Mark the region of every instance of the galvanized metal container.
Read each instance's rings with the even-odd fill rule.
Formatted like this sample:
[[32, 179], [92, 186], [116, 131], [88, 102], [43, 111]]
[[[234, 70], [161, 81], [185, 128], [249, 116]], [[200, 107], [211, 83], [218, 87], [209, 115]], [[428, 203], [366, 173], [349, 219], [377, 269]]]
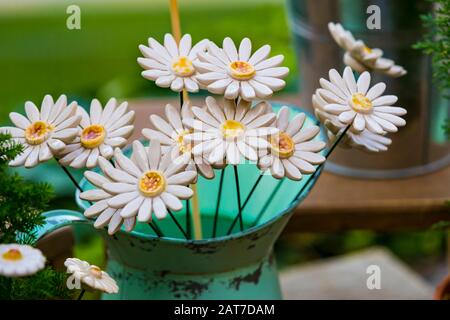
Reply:
[[[202, 222], [203, 240], [185, 240], [170, 217], [156, 222], [164, 234], [164, 238], [158, 238], [147, 224], [138, 224], [132, 232], [120, 231], [113, 236], [107, 235], [105, 230], [98, 230], [104, 238], [108, 249], [107, 271], [118, 283], [120, 290], [118, 294], [102, 296], [105, 299], [282, 299], [278, 278], [278, 273], [273, 255], [273, 246], [291, 216], [293, 210], [306, 196], [319, 176], [319, 173], [310, 182], [298, 199], [294, 200], [299, 192], [307, 181], [307, 176], [300, 181], [277, 180], [268, 175], [263, 177], [243, 212], [244, 231], [239, 231], [236, 224], [231, 235], [226, 234], [237, 213], [237, 199], [233, 168], [227, 168], [224, 175], [223, 190], [216, 237], [212, 237], [213, 224], [220, 178], [218, 173], [213, 181], [199, 178], [198, 185]], [[38, 237], [64, 226], [80, 223], [89, 224], [93, 222], [76, 211], [64, 210], [46, 212], [46, 223], [38, 232]], [[243, 200], [248, 195], [260, 173], [254, 164], [243, 165], [238, 167], [241, 194]], [[182, 227], [186, 225], [185, 209], [175, 214]], [[89, 203], [80, 200], [77, 191], [76, 200], [82, 211], [89, 207]], [[315, 125], [316, 120], [308, 114], [305, 127]], [[84, 191], [93, 188], [84, 178], [80, 184]], [[315, 139], [324, 140], [326, 135], [322, 132]], [[292, 107], [291, 117], [300, 111]], [[281, 182], [281, 189], [277, 188]]]
[[[408, 109], [406, 117], [407, 125], [391, 136], [393, 142], [388, 151], [377, 154], [370, 154], [354, 150], [337, 149], [327, 164], [326, 169], [338, 173], [357, 177], [380, 178], [396, 178], [422, 174], [436, 170], [450, 163], [450, 144], [446, 138], [442, 126], [446, 118], [450, 116], [449, 101], [443, 99], [432, 80], [431, 59], [411, 46], [421, 39], [424, 33], [420, 16], [433, 10], [430, 1], [421, 0], [287, 0], [290, 24], [295, 42], [298, 59], [298, 68], [300, 76], [302, 107], [312, 109], [311, 96], [319, 85], [319, 79], [323, 77], [328, 78], [328, 69], [335, 68], [342, 73], [344, 66], [342, 60], [343, 52], [333, 40], [327, 28], [328, 22], [339, 22], [357, 38], [363, 40], [371, 47], [377, 47], [384, 50], [386, 57], [393, 59], [407, 70], [408, 74], [400, 78], [392, 78], [376, 73], [372, 73], [373, 83], [385, 82], [387, 86], [387, 94], [393, 94], [399, 97], [398, 105]], [[366, 21], [369, 16], [366, 12], [368, 5], [378, 5], [381, 10], [381, 30], [367, 30]]]

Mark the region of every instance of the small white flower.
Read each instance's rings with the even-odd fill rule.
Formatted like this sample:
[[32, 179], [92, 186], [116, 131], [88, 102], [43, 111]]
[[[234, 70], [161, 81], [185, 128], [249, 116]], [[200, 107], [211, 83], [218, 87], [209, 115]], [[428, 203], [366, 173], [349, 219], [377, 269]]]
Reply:
[[187, 170], [198, 171], [207, 179], [212, 179], [214, 176], [214, 171], [209, 163], [202, 155], [194, 156], [192, 152], [193, 145], [191, 141], [186, 141], [184, 137], [193, 131], [182, 123], [184, 122], [190, 123], [195, 119], [190, 107], [189, 103], [185, 103], [182, 107], [181, 112], [170, 104], [166, 105], [165, 114], [168, 122], [164, 119], [157, 115], [150, 115], [150, 121], [157, 130], [150, 129], [146, 128], [142, 130], [143, 136], [151, 141], [155, 139], [159, 140], [162, 146], [162, 154], [170, 153], [173, 163], [185, 163], [187, 166]]
[[98, 267], [94, 265], [90, 265], [88, 262], [75, 258], [67, 258], [64, 264], [67, 268], [67, 273], [71, 274], [86, 287], [86, 286], [91, 289], [102, 291], [110, 294], [119, 292], [119, 288], [115, 280], [109, 276], [109, 274], [102, 270]]
[[77, 111], [81, 118], [79, 134], [74, 141], [63, 150], [62, 154], [64, 155], [59, 162], [65, 166], [70, 166], [74, 168], [81, 168], [85, 167], [90, 168], [97, 166], [99, 155], [109, 160], [113, 155], [113, 148], [118, 147], [123, 147], [133, 132], [134, 128], [133, 124], [135, 116], [134, 111], [129, 111], [127, 101], [117, 105], [116, 99], [112, 98], [106, 103], [104, 110], [97, 99], [92, 100], [90, 108], [90, 115], [80, 106]]
[[395, 65], [394, 61], [383, 57], [383, 50], [376, 48], [370, 48], [366, 46], [362, 40], [356, 40], [351, 33], [343, 28], [341, 24], [337, 23], [335, 24], [331, 22], [327, 25], [332, 36], [338, 45], [346, 51], [343, 59], [345, 64], [360, 73], [373, 70], [380, 72], [393, 77], [399, 77], [404, 75], [407, 73], [405, 69], [399, 65]]
[[208, 52], [198, 52], [199, 61], [195, 61], [194, 64], [199, 72], [197, 79], [201, 82], [206, 85], [209, 92], [216, 94], [224, 95], [228, 99], [234, 99], [239, 96], [248, 101], [258, 98], [264, 99], [271, 96], [274, 92], [282, 89], [285, 85], [285, 81], [281, 80], [289, 73], [288, 67], [279, 67], [284, 59], [283, 54], [268, 58], [271, 48], [269, 45], [265, 45], [260, 48], [251, 56], [252, 47], [251, 42], [247, 37], [242, 40], [238, 50], [231, 38], [228, 37], [223, 40], [223, 50], [212, 42], [208, 42]]
[[[377, 134], [365, 129], [359, 132], [350, 129], [346, 133], [346, 135], [339, 145], [343, 147], [351, 147], [373, 152], [386, 151], [392, 142], [392, 140], [384, 136], [384, 134]], [[339, 121], [338, 116], [325, 111], [324, 107], [329, 104], [320, 94], [318, 89], [312, 97], [312, 101], [316, 117], [324, 124], [327, 129], [328, 138], [332, 142], [344, 131], [347, 125]], [[337, 83], [337, 79], [338, 73], [334, 70], [330, 70], [329, 74], [332, 83]]]
[[257, 148], [267, 149], [271, 145], [263, 138], [278, 132], [278, 129], [267, 126], [273, 122], [276, 117], [275, 113], [266, 113], [267, 107], [265, 102], [261, 102], [252, 108], [249, 101], [241, 100], [238, 104], [233, 100], [224, 99], [223, 106], [218, 104], [213, 97], [206, 97], [207, 110], [197, 107], [192, 107], [192, 111], [198, 120], [186, 124], [192, 126], [194, 132], [185, 136], [188, 141], [198, 142], [191, 151], [195, 155], [208, 155], [207, 160], [213, 164], [221, 164], [225, 163], [235, 165], [239, 164], [241, 159], [241, 155], [252, 161], [258, 161]]
[[10, 244], [0, 244], [0, 275], [8, 277], [19, 277], [33, 275], [44, 268], [46, 260], [41, 251], [28, 245]]
[[60, 152], [66, 147], [66, 143], [70, 143], [75, 138], [79, 132], [78, 125], [81, 119], [81, 116], [76, 115], [77, 105], [75, 101], [68, 105], [66, 96], [61, 95], [55, 103], [50, 95], [46, 95], [41, 105], [40, 111], [33, 102], [27, 101], [25, 104], [26, 117], [18, 113], [14, 112], [10, 113], [10, 118], [16, 127], [4, 127], [0, 128], [0, 132], [11, 134], [15, 141], [24, 146], [24, 151], [9, 163], [10, 166], [23, 166], [30, 168], [49, 160]]
[[155, 81], [156, 85], [165, 88], [169, 87], [174, 91], [179, 92], [185, 89], [189, 92], [199, 92], [199, 86], [196, 77], [197, 71], [194, 65], [197, 58], [197, 53], [204, 51], [209, 40], [205, 39], [199, 42], [191, 48], [192, 42], [190, 34], [186, 34], [181, 38], [179, 46], [171, 34], [166, 34], [164, 38], [164, 46], [152, 38], [148, 38], [149, 47], [140, 44], [139, 48], [144, 57], [139, 57], [138, 62], [145, 71], [142, 72], [142, 76], [147, 79]]
[[149, 222], [152, 218], [152, 212], [159, 219], [165, 218], [169, 209], [175, 211], [181, 210], [183, 205], [180, 199], [187, 199], [193, 196], [193, 191], [186, 186], [194, 181], [197, 175], [196, 171], [182, 171], [187, 165], [183, 163], [177, 164], [173, 162], [169, 153], [161, 158], [161, 148], [159, 140], [154, 139], [147, 150], [139, 141], [133, 141], [133, 155], [131, 159], [127, 158], [119, 148], [115, 149], [116, 170], [105, 168], [107, 174], [114, 182], [102, 184], [102, 192], [87, 194], [89, 190], [79, 195], [88, 200], [102, 200], [108, 198], [107, 205], [112, 208], [121, 209], [121, 216], [126, 219], [137, 216], [139, 222]]
[[136, 217], [132, 217], [124, 219], [121, 215], [121, 209], [113, 208], [108, 206], [108, 200], [114, 196], [106, 192], [102, 189], [102, 185], [106, 183], [112, 183], [117, 182], [108, 176], [108, 172], [115, 172], [116, 168], [106, 159], [100, 156], [98, 160], [99, 167], [100, 167], [104, 175], [91, 171], [85, 171], [84, 174], [85, 178], [93, 185], [97, 188], [83, 192], [80, 196], [80, 198], [89, 199], [95, 203], [85, 210], [84, 215], [89, 218], [96, 218], [94, 225], [95, 228], [100, 229], [108, 225], [107, 231], [110, 236], [118, 232], [123, 224], [126, 231], [131, 232], [134, 228], [136, 224]]
[[346, 67], [342, 78], [335, 69], [330, 69], [330, 81], [321, 78], [320, 83], [322, 88], [317, 90], [317, 93], [328, 103], [322, 107], [327, 112], [336, 116], [338, 120], [346, 125], [351, 125], [352, 132], [360, 132], [366, 129], [377, 134], [384, 134], [387, 132], [398, 132], [398, 127], [406, 125], [406, 121], [399, 116], [406, 115], [406, 110], [399, 107], [393, 106], [398, 100], [395, 95], [382, 95], [386, 87], [385, 83], [379, 83], [370, 88], [370, 74], [365, 72], [356, 80], [350, 67]]
[[314, 166], [325, 162], [325, 157], [317, 153], [325, 147], [325, 142], [313, 139], [319, 134], [320, 130], [319, 126], [312, 126], [302, 129], [306, 118], [304, 113], [299, 114], [289, 121], [290, 113], [288, 107], [284, 106], [280, 110], [278, 114], [275, 126], [280, 132], [270, 137], [270, 148], [266, 151], [261, 152], [258, 164], [259, 168], [263, 170], [270, 169], [272, 176], [278, 179], [282, 179], [286, 175], [289, 179], [298, 180], [302, 179], [302, 173], [310, 174], [316, 171]]

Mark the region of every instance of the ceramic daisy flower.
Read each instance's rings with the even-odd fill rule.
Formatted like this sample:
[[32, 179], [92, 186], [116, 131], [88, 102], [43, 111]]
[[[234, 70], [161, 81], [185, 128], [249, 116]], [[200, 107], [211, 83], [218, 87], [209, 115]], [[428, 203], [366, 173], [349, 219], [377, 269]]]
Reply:
[[[374, 152], [387, 151], [392, 142], [392, 140], [381, 134], [376, 134], [366, 129], [361, 132], [353, 132], [350, 130], [346, 131], [346, 136], [341, 141], [339, 145], [345, 148], [356, 148], [365, 151]], [[317, 108], [315, 112], [316, 117], [324, 124], [327, 130], [328, 139], [333, 143], [338, 136], [346, 129], [346, 125], [340, 122], [333, 116]]]
[[4, 127], [0, 128], [0, 132], [6, 133], [10, 133], [14, 140], [24, 146], [24, 151], [8, 164], [14, 167], [23, 165], [28, 168], [33, 167], [41, 163], [49, 160], [60, 152], [76, 137], [79, 132], [78, 125], [81, 119], [81, 116], [76, 115], [77, 107], [76, 101], [68, 105], [66, 96], [61, 95], [55, 103], [50, 95], [46, 95], [43, 100], [40, 111], [33, 102], [27, 101], [25, 104], [26, 117], [18, 113], [14, 112], [10, 113], [10, 118], [16, 127]]
[[115, 160], [119, 167], [114, 170], [107, 170], [106, 172], [115, 182], [101, 184], [105, 193], [114, 195], [108, 200], [107, 205], [112, 208], [121, 209], [121, 216], [126, 219], [137, 216], [139, 222], [149, 222], [152, 218], [152, 212], [159, 219], [165, 218], [169, 209], [175, 211], [181, 210], [183, 205], [180, 199], [187, 199], [193, 196], [193, 191], [186, 186], [194, 181], [197, 175], [195, 171], [184, 170], [187, 164], [181, 163], [174, 163], [169, 154], [161, 157], [161, 148], [159, 140], [155, 139], [151, 141], [150, 148], [146, 149], [140, 141], [133, 141], [133, 155], [131, 159], [127, 158], [119, 148], [115, 149]]
[[396, 96], [392, 95], [382, 95], [386, 87], [385, 83], [379, 83], [370, 88], [370, 82], [371, 78], [369, 73], [365, 72], [356, 80], [350, 67], [346, 67], [342, 78], [335, 69], [330, 70], [330, 81], [320, 78], [320, 84], [322, 88], [317, 90], [318, 94], [328, 103], [322, 108], [327, 112], [336, 116], [338, 120], [346, 125], [351, 125], [352, 132], [360, 132], [366, 129], [377, 134], [383, 134], [387, 132], [398, 132], [398, 127], [406, 125], [405, 120], [399, 116], [406, 115], [406, 110], [399, 107], [393, 106], [398, 100]]
[[145, 71], [142, 72], [142, 76], [147, 79], [155, 81], [156, 85], [165, 88], [170, 88], [174, 91], [179, 92], [185, 89], [189, 92], [199, 92], [199, 85], [196, 78], [197, 74], [196, 67], [193, 65], [197, 58], [197, 53], [204, 51], [209, 40], [205, 39], [199, 42], [192, 47], [192, 40], [190, 34], [186, 34], [181, 38], [179, 46], [171, 34], [166, 34], [164, 38], [164, 46], [152, 38], [148, 39], [149, 46], [140, 45], [139, 48], [144, 57], [139, 57], [137, 61]]
[[197, 107], [192, 107], [192, 111], [198, 120], [194, 121], [190, 124], [193, 128], [194, 132], [185, 136], [188, 141], [192, 141], [197, 143], [192, 150], [193, 155], [208, 155], [207, 160], [213, 164], [221, 164], [223, 163], [235, 165], [239, 164], [242, 156], [249, 160], [254, 161], [258, 161], [257, 149], [269, 147], [267, 142], [263, 138], [278, 132], [277, 128], [267, 126], [277, 117], [274, 113], [266, 113], [266, 102], [262, 102], [253, 107], [251, 107], [249, 102], [242, 100], [236, 105], [236, 101], [224, 99], [223, 105], [219, 105], [213, 97], [206, 97], [207, 110]]
[[[392, 140], [384, 136], [386, 133], [378, 134], [374, 133], [366, 129], [360, 132], [351, 129], [346, 131], [346, 135], [338, 146], [349, 148], [356, 148], [371, 152], [387, 151], [388, 147], [392, 142]], [[345, 129], [347, 125], [338, 120], [338, 116], [325, 111], [324, 107], [330, 103], [321, 96], [320, 92], [324, 92], [319, 89], [312, 95], [312, 101], [316, 117], [324, 124], [327, 129], [327, 133], [329, 140], [333, 142]], [[329, 70], [329, 75], [331, 82], [335, 84], [340, 82], [340, 76], [335, 69]]]
[[196, 78], [204, 84], [211, 93], [223, 95], [228, 99], [234, 99], [239, 96], [245, 100], [249, 101], [259, 98], [263, 99], [271, 96], [274, 92], [282, 89], [285, 85], [284, 77], [289, 73], [289, 68], [280, 66], [284, 59], [284, 55], [279, 55], [268, 58], [271, 48], [269, 45], [264, 45], [251, 55], [252, 47], [251, 42], [248, 38], [244, 38], [237, 49], [232, 39], [228, 37], [223, 40], [223, 50], [212, 42], [208, 43], [208, 52], [198, 52], [199, 61], [195, 61], [194, 64], [200, 73]]
[[193, 143], [185, 140], [184, 136], [192, 132], [192, 130], [182, 123], [183, 119], [188, 122], [194, 120], [194, 116], [190, 109], [189, 103], [185, 103], [182, 107], [181, 112], [170, 104], [166, 105], [165, 111], [166, 117], [168, 121], [157, 115], [151, 115], [150, 120], [156, 130], [146, 128], [141, 131], [144, 137], [151, 141], [155, 139], [159, 140], [162, 146], [163, 154], [169, 152], [174, 163], [183, 163], [187, 165], [187, 170], [197, 171], [208, 179], [212, 179], [214, 176], [214, 172], [208, 161], [201, 155], [194, 156], [192, 153]]
[[81, 168], [85, 167], [90, 168], [97, 166], [99, 155], [109, 160], [113, 155], [113, 148], [118, 147], [124, 147], [128, 139], [133, 132], [134, 128], [133, 124], [135, 116], [134, 111], [129, 111], [127, 101], [117, 105], [116, 99], [111, 98], [103, 108], [97, 99], [92, 100], [89, 114], [80, 106], [77, 111], [81, 118], [79, 134], [74, 141], [63, 150], [62, 154], [65, 155], [58, 161], [65, 166], [70, 166], [74, 168]]
[[119, 231], [124, 224], [125, 230], [129, 232], [133, 230], [136, 224], [136, 217], [132, 217], [124, 219], [121, 215], [121, 209], [113, 208], [108, 206], [109, 199], [113, 197], [113, 195], [104, 191], [102, 188], [102, 184], [118, 182], [112, 179], [107, 173], [117, 172], [117, 168], [114, 167], [112, 163], [100, 156], [98, 162], [103, 175], [92, 171], [85, 171], [84, 176], [96, 189], [86, 191], [80, 194], [80, 198], [94, 202], [95, 203], [85, 210], [84, 215], [89, 218], [95, 218], [94, 227], [100, 229], [107, 226], [107, 231], [109, 235], [112, 235]]
[[285, 106], [280, 109], [274, 126], [280, 131], [271, 137], [268, 142], [270, 146], [268, 149], [261, 152], [258, 167], [263, 170], [270, 170], [273, 177], [280, 179], [286, 176], [290, 179], [294, 180], [298, 180], [302, 179], [302, 174], [310, 174], [316, 171], [314, 165], [322, 164], [326, 158], [318, 153], [326, 146], [325, 142], [313, 139], [319, 134], [320, 130], [319, 126], [311, 126], [307, 128], [303, 128], [306, 117], [304, 113], [299, 114], [289, 121], [290, 113], [288, 107]]
[[86, 288], [86, 286], [91, 289], [102, 291], [110, 294], [119, 292], [119, 288], [115, 280], [109, 276], [109, 274], [102, 270], [98, 267], [94, 265], [90, 265], [88, 262], [75, 258], [67, 258], [64, 264], [67, 269], [67, 273], [72, 274], [74, 278], [82, 283]]
[[345, 64], [360, 73], [373, 70], [380, 72], [393, 77], [399, 77], [404, 75], [407, 73], [405, 69], [399, 65], [395, 65], [394, 61], [383, 57], [383, 50], [376, 48], [370, 48], [364, 44], [363, 40], [356, 40], [351, 33], [343, 28], [341, 24], [331, 22], [327, 25], [332, 36], [338, 45], [346, 51], [343, 60]]
[[10, 244], [0, 244], [0, 275], [8, 277], [19, 277], [33, 275], [44, 268], [46, 260], [41, 251], [28, 245]]

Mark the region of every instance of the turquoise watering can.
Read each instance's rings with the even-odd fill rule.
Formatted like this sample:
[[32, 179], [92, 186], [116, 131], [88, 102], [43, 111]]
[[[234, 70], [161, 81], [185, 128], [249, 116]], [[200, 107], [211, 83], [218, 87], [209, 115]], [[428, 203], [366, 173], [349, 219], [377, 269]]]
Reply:
[[[291, 216], [293, 210], [305, 197], [313, 186], [320, 173], [319, 171], [305, 188], [299, 198], [295, 199], [297, 194], [308, 180], [308, 176], [297, 182], [286, 179], [277, 180], [268, 175], [263, 176], [243, 212], [244, 231], [239, 231], [239, 222], [227, 234], [237, 214], [237, 198], [233, 170], [228, 166], [224, 173], [223, 188], [217, 226], [216, 237], [212, 237], [214, 218], [216, 207], [220, 176], [220, 171], [216, 171], [216, 177], [212, 180], [198, 179], [198, 188], [203, 236], [204, 240], [186, 240], [170, 217], [156, 222], [165, 236], [160, 239], [148, 225], [139, 223], [131, 233], [121, 230], [113, 236], [109, 236], [105, 230], [99, 230], [105, 240], [108, 250], [107, 272], [116, 280], [120, 289], [118, 294], [104, 295], [104, 299], [282, 299], [276, 264], [273, 254], [273, 245]], [[80, 213], [68, 210], [57, 210], [46, 213], [46, 224], [39, 231], [39, 237], [61, 227], [79, 223], [92, 224], [92, 221], [86, 218]], [[261, 173], [254, 164], [243, 164], [238, 167], [240, 184], [241, 199], [245, 199]], [[186, 226], [186, 205], [182, 211], [174, 213], [181, 226]], [[75, 199], [83, 211], [89, 206], [87, 202], [80, 200], [78, 191]], [[308, 114], [304, 127], [316, 125], [316, 120]], [[80, 185], [84, 191], [93, 187], [83, 178]], [[292, 116], [303, 110], [290, 106]], [[315, 139], [326, 140], [322, 131]]]

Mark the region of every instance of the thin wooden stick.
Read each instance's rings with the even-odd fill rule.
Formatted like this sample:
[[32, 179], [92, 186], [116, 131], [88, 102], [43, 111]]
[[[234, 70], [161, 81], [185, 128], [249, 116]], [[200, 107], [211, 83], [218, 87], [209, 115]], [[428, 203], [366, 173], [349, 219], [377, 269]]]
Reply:
[[170, 13], [171, 21], [172, 33], [177, 43], [180, 41], [181, 37], [181, 33], [180, 20], [178, 6], [177, 0], [169, 0]]
[[[194, 232], [194, 238], [198, 240], [202, 238], [201, 220], [200, 209], [200, 205], [198, 195], [197, 185], [193, 184], [191, 187], [194, 193], [192, 200], [192, 213]], [[172, 33], [174, 37], [176, 42], [179, 43], [181, 36], [181, 30], [179, 12], [177, 0], [169, 0], [170, 16], [171, 17]], [[182, 92], [182, 97], [179, 98], [183, 100], [183, 103], [189, 102], [189, 97], [187, 92], [184, 88]]]
[[200, 212], [200, 206], [198, 192], [197, 184], [193, 184], [191, 187], [194, 192], [194, 194], [192, 200], [192, 207], [193, 215], [192, 213], [194, 232], [194, 239], [198, 240], [202, 239], [203, 235], [202, 234], [202, 226]]

